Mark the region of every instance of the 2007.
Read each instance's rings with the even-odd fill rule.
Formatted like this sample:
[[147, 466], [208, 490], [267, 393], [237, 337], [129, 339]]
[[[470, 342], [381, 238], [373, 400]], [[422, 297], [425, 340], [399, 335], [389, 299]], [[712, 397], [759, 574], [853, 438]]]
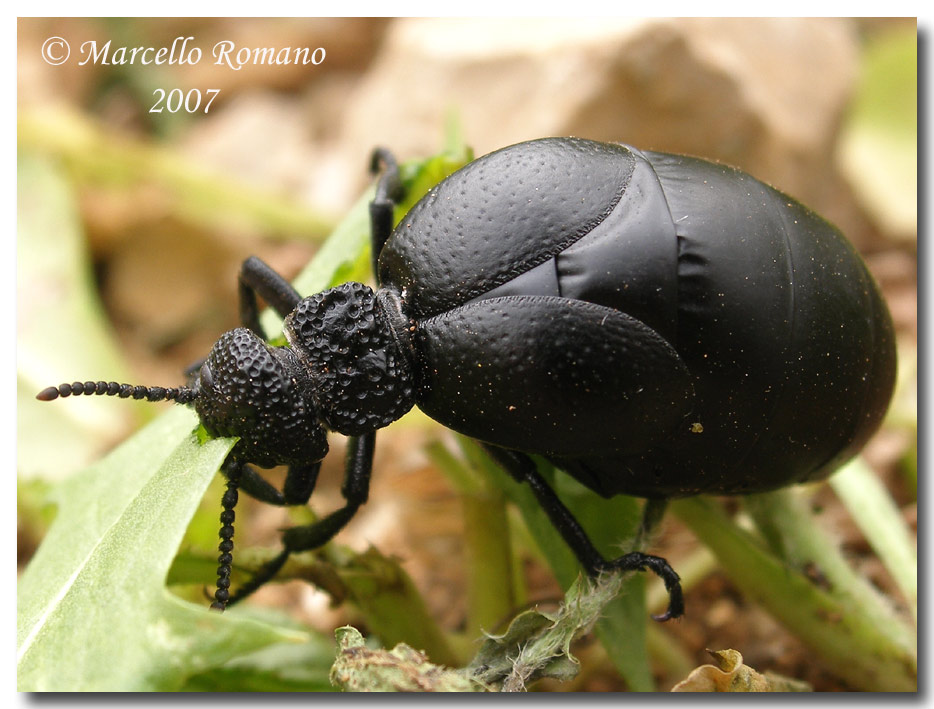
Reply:
[[[206, 89], [203, 97], [200, 89], [194, 88], [184, 92], [180, 89], [173, 89], [167, 92], [163, 89], [157, 88], [152, 92], [156, 99], [149, 111], [151, 113], [161, 113], [164, 109], [170, 113], [176, 113], [183, 110], [188, 113], [194, 113], [203, 110], [204, 114], [208, 112], [213, 101], [220, 92], [220, 89]], [[202, 109], [202, 100], [206, 101]]]

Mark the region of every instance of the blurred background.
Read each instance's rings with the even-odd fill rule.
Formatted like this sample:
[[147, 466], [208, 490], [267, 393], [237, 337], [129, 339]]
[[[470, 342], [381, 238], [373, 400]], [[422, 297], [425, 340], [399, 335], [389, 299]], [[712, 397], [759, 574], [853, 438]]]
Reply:
[[[92, 377], [166, 386], [181, 384], [184, 367], [205, 354], [220, 332], [237, 325], [236, 276], [241, 260], [254, 253], [291, 279], [368, 185], [367, 160], [374, 145], [389, 147], [401, 160], [438, 153], [451, 120], [477, 155], [520, 141], [550, 135], [572, 135], [697, 156], [734, 165], [793, 196], [836, 223], [861, 251], [888, 300], [898, 333], [900, 386], [888, 423], [865, 451], [911, 525], [916, 525], [917, 161], [917, 28], [914, 20], [782, 19], [179, 19], [20, 19], [18, 23], [18, 214], [17, 291], [18, 471], [20, 478], [20, 563], [27, 561], [48, 522], [41, 500], [48, 487], [101, 456], [153, 413], [150, 408], [93, 398], [45, 408], [32, 399], [46, 385]], [[422, 452], [425, 444], [448, 434], [415, 415], [380, 434], [371, 501], [340, 540], [361, 549], [371, 542], [400, 558], [442, 626], [455, 629], [463, 620], [462, 519], [458, 498]], [[690, 617], [666, 627], [691, 659], [705, 663], [704, 648], [740, 648], [749, 664], [808, 680], [821, 690], [847, 688], [815, 664], [795, 638], [742, 598], [715, 569], [689, 593]], [[301, 619], [328, 632], [344, 618], [304, 583], [265, 588], [258, 601], [293, 606]], [[835, 531], [862, 572], [885, 590], [892, 584], [842, 513]], [[252, 520], [243, 528], [251, 543], [274, 543], [284, 512], [248, 504]], [[332, 456], [313, 505], [324, 510], [339, 504], [340, 457]], [[691, 536], [672, 522], [655, 552], [676, 559], [689, 553]], [[526, 569], [531, 598], [558, 597], [561, 589], [531, 562]], [[143, 64], [119, 47], [174, 47], [175, 63]], [[586, 689], [620, 689], [612, 673], [595, 671]], [[251, 50], [271, 48], [282, 64], [253, 64]], [[244, 64], [216, 64], [217, 47]], [[301, 47], [319, 64], [294, 63]], [[672, 685], [663, 662], [657, 671], [661, 687]], [[88, 60], [90, 43], [110, 62]]]

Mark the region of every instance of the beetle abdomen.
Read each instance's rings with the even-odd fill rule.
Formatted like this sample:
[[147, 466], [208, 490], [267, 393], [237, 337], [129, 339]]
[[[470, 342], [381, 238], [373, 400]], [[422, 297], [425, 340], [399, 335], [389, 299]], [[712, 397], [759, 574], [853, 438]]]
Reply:
[[859, 255], [833, 226], [788, 197], [737, 170], [685, 157], [647, 153], [665, 193], [679, 242], [678, 351], [694, 374], [698, 405], [695, 413], [704, 433], [684, 432], [667, 453], [697, 471], [697, 478], [723, 475], [723, 491], [736, 492], [767, 489], [820, 476], [861, 446], [881, 421], [894, 383], [895, 360], [893, 327], [880, 294]]
[[[383, 284], [403, 291], [407, 315], [418, 322], [421, 359], [419, 406], [452, 428], [501, 446], [546, 454], [598, 492], [655, 495], [761, 491], [823, 475], [860, 447], [881, 421], [894, 384], [894, 336], [888, 311], [862, 260], [835, 228], [791, 199], [740, 171], [699, 160], [573, 139], [547, 139], [518, 145], [487, 155], [446, 180], [409, 213], [390, 238], [379, 259]], [[537, 330], [526, 321], [527, 313], [502, 308], [502, 333], [458, 340], [451, 323], [458, 322], [469, 332], [471, 318], [485, 302], [535, 296], [602, 306], [624, 315], [631, 332], [654, 331], [672, 350], [658, 376], [673, 376], [680, 394], [664, 396], [651, 406], [613, 407], [632, 382], [609, 371], [634, 353], [624, 348], [602, 361], [590, 360], [599, 393], [567, 397], [560, 405], [550, 393], [530, 394], [525, 407], [530, 413], [538, 395], [538, 419], [498, 421], [488, 418], [499, 389], [550, 381], [541, 343], [558, 338], [574, 360], [576, 341], [557, 331], [565, 321], [538, 318]], [[468, 367], [501, 367], [504, 375], [480, 381]], [[500, 365], [522, 359], [518, 383]], [[540, 425], [541, 416], [569, 422], [566, 427]], [[468, 392], [468, 385], [487, 389], [481, 396]], [[689, 372], [689, 387], [680, 381], [683, 371]], [[461, 356], [469, 345], [472, 359]]]

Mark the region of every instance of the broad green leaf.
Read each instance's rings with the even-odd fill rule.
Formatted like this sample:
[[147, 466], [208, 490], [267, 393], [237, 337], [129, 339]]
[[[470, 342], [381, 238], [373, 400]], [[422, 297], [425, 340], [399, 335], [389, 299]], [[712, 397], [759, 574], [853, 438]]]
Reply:
[[232, 439], [219, 439], [200, 444], [191, 432], [197, 422], [192, 412], [179, 406], [145, 428], [97, 464], [63, 483], [54, 495], [60, 511], [45, 540], [21, 577], [18, 589], [17, 659], [20, 691], [144, 691], [177, 689], [187, 677], [274, 642], [306, 640], [306, 635], [238, 617], [236, 613], [219, 614], [176, 598], [165, 589], [164, 580], [191, 516], [209, 481], [233, 444]]
[[[309, 637], [309, 642], [297, 643], [278, 643], [241, 657], [236, 658], [220, 667], [215, 667], [189, 678], [182, 687], [180, 691], [229, 692], [328, 692], [337, 690], [330, 682], [329, 675], [334, 659], [335, 646], [333, 638], [315, 634]], [[286, 623], [284, 620], [269, 620], [274, 624]]]

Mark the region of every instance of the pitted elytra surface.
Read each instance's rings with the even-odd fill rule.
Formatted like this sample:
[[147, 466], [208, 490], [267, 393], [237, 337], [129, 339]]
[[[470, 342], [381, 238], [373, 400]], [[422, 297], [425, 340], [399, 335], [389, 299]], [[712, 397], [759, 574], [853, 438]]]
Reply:
[[347, 283], [302, 300], [285, 322], [285, 331], [292, 348], [306, 367], [313, 382], [313, 392], [321, 417], [329, 428], [347, 435], [354, 435], [381, 427], [400, 417], [414, 405], [414, 389], [412, 376], [393, 337], [389, 323], [370, 288], [360, 283]]
[[512, 146], [478, 158], [437, 186], [406, 215], [380, 254], [380, 281], [412, 292], [408, 302], [411, 315], [422, 318], [447, 311], [510, 280], [544, 262], [590, 232], [608, 216], [624, 194], [636, 163], [630, 151], [622, 146], [575, 139], [546, 139]]

